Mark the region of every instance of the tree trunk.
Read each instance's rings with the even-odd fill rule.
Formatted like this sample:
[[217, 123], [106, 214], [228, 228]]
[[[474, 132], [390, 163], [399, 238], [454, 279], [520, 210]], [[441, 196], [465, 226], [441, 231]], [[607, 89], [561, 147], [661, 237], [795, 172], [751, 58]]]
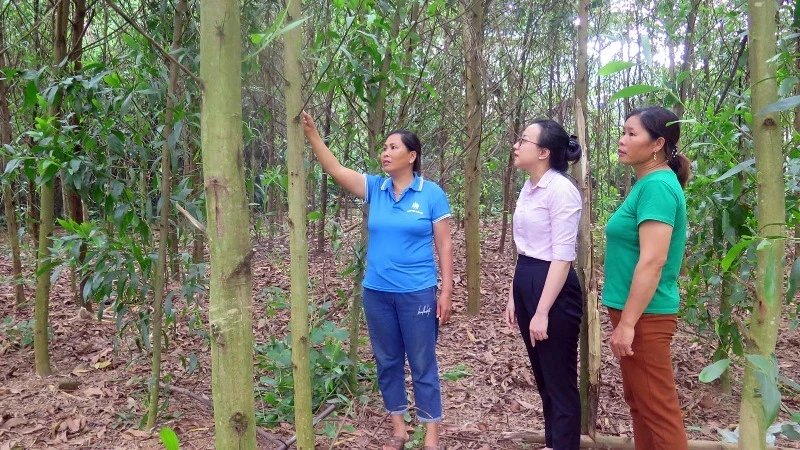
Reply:
[[246, 199], [242, 129], [241, 64], [242, 59], [241, 42], [240, 4], [238, 0], [205, 0], [200, 9], [200, 67], [203, 90], [201, 137], [207, 208], [208, 238], [211, 258], [210, 273], [210, 303], [209, 314], [211, 345], [212, 389], [215, 425], [215, 448], [251, 450], [256, 449], [253, 380], [252, 281], [252, 246], [249, 233], [249, 212]]
[[[320, 206], [319, 210], [321, 215], [318, 225], [317, 234], [317, 253], [324, 253], [325, 241], [325, 229], [328, 204], [328, 174], [323, 170], [320, 185]], [[334, 93], [334, 89], [330, 89], [327, 95], [325, 120], [323, 129], [326, 146], [330, 147], [330, 140]]]
[[[34, 334], [35, 366], [36, 375], [44, 377], [51, 375], [50, 358], [48, 345], [49, 303], [51, 268], [49, 267], [53, 225], [54, 201], [54, 185], [55, 179], [45, 181], [40, 187], [39, 229], [37, 263], [37, 282], [36, 289]], [[56, 78], [60, 71], [59, 65], [66, 56], [66, 39], [70, 2], [62, 1], [57, 7], [55, 14], [53, 69]], [[50, 117], [57, 117], [60, 113], [60, 95], [57, 95], [49, 109]]]
[[695, 50], [694, 41], [697, 16], [700, 0], [692, 0], [691, 5], [686, 24], [687, 28], [684, 43], [684, 58], [681, 67], [681, 75], [683, 78], [679, 85], [679, 95], [680, 101], [675, 107], [675, 113], [679, 118], [683, 118], [684, 111], [688, 93], [691, 87], [691, 72], [694, 64], [695, 54]]
[[[531, 39], [534, 20], [535, 17], [533, 8], [531, 8], [528, 14], [522, 48], [527, 50], [522, 52], [518, 70], [517, 97], [515, 106], [515, 110], [512, 133], [512, 142], [516, 138], [522, 118], [523, 92], [525, 92], [526, 69], [531, 47]], [[509, 217], [512, 213], [513, 208], [512, 203], [514, 193], [512, 189], [514, 179], [513, 152], [509, 151], [506, 167], [504, 174], [503, 191], [503, 206], [500, 242], [499, 244], [498, 253], [502, 253], [504, 250], [508, 229]]]
[[579, 27], [578, 32], [578, 58], [576, 74], [575, 101], [575, 129], [583, 152], [579, 163], [574, 166], [573, 173], [580, 186], [582, 193], [582, 212], [579, 227], [577, 265], [577, 271], [583, 295], [584, 311], [581, 322], [580, 345], [580, 387], [582, 402], [581, 428], [583, 433], [595, 437], [600, 385], [600, 322], [597, 298], [597, 283], [594, 277], [594, 258], [591, 221], [592, 199], [592, 177], [590, 172], [588, 132], [585, 109], [588, 104], [588, 32], [590, 0], [578, 0]]
[[[284, 75], [287, 82], [285, 89], [287, 140], [287, 155], [289, 211], [291, 299], [291, 316], [292, 360], [294, 380], [294, 392], [295, 424], [297, 439], [297, 448], [303, 450], [314, 450], [314, 434], [312, 402], [308, 305], [308, 276], [307, 207], [306, 182], [307, 178], [304, 153], [305, 141], [300, 116], [303, 107], [302, 90], [301, 55], [303, 40], [301, 27], [296, 27], [286, 33], [284, 44]], [[287, 25], [301, 17], [301, 0], [288, 2]]]
[[[752, 126], [755, 156], [758, 206], [757, 213], [759, 236], [762, 240], [757, 249], [756, 297], [750, 322], [746, 353], [771, 358], [775, 348], [783, 299], [784, 258], [785, 254], [785, 197], [783, 176], [782, 133], [779, 113], [757, 115], [761, 109], [777, 100], [776, 67], [768, 62], [776, 55], [776, 3], [757, 0], [749, 0], [749, 17], [748, 26], [750, 39], [749, 62], [751, 78], [753, 122]], [[751, 450], [765, 449], [765, 432], [770, 423], [766, 422], [763, 397], [757, 392], [759, 386], [754, 365], [748, 361], [745, 372], [740, 411], [740, 448]]]
[[[146, 429], [151, 429], [155, 426], [159, 407], [160, 377], [162, 339], [163, 304], [165, 285], [167, 258], [171, 228], [170, 224], [172, 175], [171, 171], [172, 149], [169, 143], [176, 141], [170, 138], [173, 133], [174, 107], [174, 101], [177, 87], [178, 71], [177, 63], [170, 61], [169, 66], [169, 78], [165, 106], [165, 111], [161, 165], [161, 203], [159, 215], [159, 238], [157, 264], [153, 282], [154, 297], [153, 301], [152, 326], [152, 351], [151, 376], [149, 384], [149, 403]], [[174, 51], [180, 48], [180, 40], [183, 23], [183, 15], [187, 8], [186, 0], [179, 0], [176, 6], [175, 12], [171, 50]]]
[[[73, 64], [73, 72], [78, 75], [82, 69], [83, 40], [87, 10], [86, 0], [73, 0], [75, 7], [72, 23], [72, 27], [69, 59]], [[83, 223], [85, 219], [83, 213], [84, 208], [82, 198], [74, 188], [65, 184], [64, 188], [65, 206], [71, 220], [77, 223]], [[88, 310], [92, 311], [92, 304], [84, 301], [83, 294], [87, 278], [81, 275], [79, 268], [73, 268], [71, 275], [71, 283], [73, 294], [73, 300], [77, 308], [84, 307]], [[87, 251], [87, 246], [84, 242], [80, 247], [78, 255], [78, 267], [82, 266], [85, 260]], [[70, 120], [70, 124], [76, 128], [81, 128], [80, 111], [75, 111]], [[78, 155], [81, 151], [80, 145], [76, 143], [74, 152]]]
[[[193, 139], [188, 139], [189, 156], [188, 157], [188, 170], [191, 181], [192, 193], [193, 198], [196, 199], [200, 197], [203, 186], [202, 174], [196, 162], [201, 157], [200, 150], [195, 144]], [[205, 235], [204, 230], [193, 227], [192, 260], [192, 264], [199, 264], [205, 261]]]
[[477, 315], [480, 309], [480, 219], [479, 215], [481, 186], [480, 181], [480, 171], [481, 167], [480, 152], [483, 116], [482, 97], [482, 58], [484, 10], [483, 2], [479, 0], [471, 0], [465, 12], [464, 37], [466, 93], [466, 124], [465, 169], [465, 207], [466, 269], [467, 282], [468, 314]]
[[[20, 250], [14, 191], [10, 182], [2, 185], [2, 192], [9, 244], [11, 252], [12, 264], [12, 282], [14, 286], [15, 305], [19, 306], [25, 301]], [[0, 80], [0, 145], [10, 144], [12, 140], [11, 115], [8, 102], [9, 89], [5, 78]], [[0, 56], [0, 72], [7, 68], [5, 37], [5, 19], [0, 17]], [[6, 160], [0, 155], [0, 170], [5, 170]]]

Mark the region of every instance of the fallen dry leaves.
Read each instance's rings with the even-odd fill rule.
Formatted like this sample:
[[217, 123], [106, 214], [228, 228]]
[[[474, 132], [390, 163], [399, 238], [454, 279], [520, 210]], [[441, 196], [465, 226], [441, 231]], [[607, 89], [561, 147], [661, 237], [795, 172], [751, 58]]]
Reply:
[[[116, 329], [113, 321], [89, 319], [78, 312], [72, 302], [67, 270], [53, 284], [51, 310], [54, 338], [50, 348], [56, 376], [40, 380], [32, 374], [33, 350], [15, 347], [0, 334], [0, 450], [98, 448], [111, 449], [162, 448], [157, 434], [136, 429], [145, 412], [144, 401], [150, 359], [134, 345], [135, 331], [128, 331], [114, 353], [113, 340]], [[530, 448], [501, 438], [507, 431], [542, 430], [541, 404], [517, 329], [508, 329], [501, 319], [513, 270], [510, 250], [498, 254], [498, 227], [487, 227], [483, 234], [481, 277], [481, 316], [466, 316], [466, 305], [463, 232], [454, 228], [455, 283], [453, 320], [441, 328], [438, 349], [441, 374], [467, 372], [460, 378], [443, 381], [444, 420], [442, 424], [443, 441], [449, 450], [482, 450]], [[673, 346], [677, 385], [692, 438], [714, 438], [713, 428], [726, 428], [737, 422], [739, 398], [722, 396], [715, 387], [697, 382], [697, 375], [707, 362], [706, 347], [692, 333], [679, 332]], [[171, 383], [210, 399], [209, 347], [187, 327], [189, 314], [203, 313], [208, 301], [204, 297], [198, 305], [175, 304], [178, 325], [169, 326], [170, 347], [164, 350], [163, 371], [172, 377]], [[266, 289], [277, 287], [289, 292], [288, 249], [285, 240], [256, 239], [253, 265], [254, 327], [257, 342], [264, 342], [271, 336], [284, 337], [288, 329], [288, 310], [269, 315], [267, 304], [272, 301]], [[378, 394], [373, 392], [366, 404], [354, 403], [350, 414], [330, 415], [326, 426], [337, 431], [334, 443], [329, 435], [317, 436], [324, 449], [333, 444], [335, 449], [374, 449], [389, 434], [390, 426]], [[348, 249], [357, 238], [357, 231], [346, 234], [344, 250], [335, 254], [311, 252], [309, 260], [314, 302], [334, 301], [327, 318], [344, 325], [348, 311], [338, 303], [338, 292], [350, 293], [352, 280], [338, 275], [347, 265], [351, 253]], [[176, 430], [183, 448], [213, 449], [213, 416], [209, 409], [188, 397], [172, 394], [160, 424]], [[630, 418], [621, 393], [618, 363], [604, 347], [601, 395], [597, 426], [600, 434], [631, 435]], [[800, 343], [800, 330], [781, 332], [778, 354], [793, 354]], [[17, 320], [30, 320], [31, 308], [18, 309], [0, 300], [0, 319], [11, 315]], [[800, 366], [790, 358], [781, 358], [781, 373], [800, 380]], [[286, 440], [293, 434], [293, 425], [284, 422], [270, 432]], [[11, 270], [6, 251], [0, 251], [0, 278], [9, 276]], [[0, 284], [0, 298], [12, 299], [9, 284]], [[190, 376], [187, 361], [196, 358], [195, 370]], [[798, 399], [786, 398], [787, 402], [799, 410]], [[781, 441], [781, 446], [799, 448], [796, 443]], [[360, 352], [365, 359], [371, 357], [368, 346]], [[28, 284], [25, 293], [32, 299], [33, 286]], [[408, 432], [414, 433], [416, 424], [411, 423]], [[603, 311], [602, 315], [607, 334], [608, 324]], [[7, 244], [0, 236], [0, 250]], [[272, 448], [265, 440], [260, 447]]]

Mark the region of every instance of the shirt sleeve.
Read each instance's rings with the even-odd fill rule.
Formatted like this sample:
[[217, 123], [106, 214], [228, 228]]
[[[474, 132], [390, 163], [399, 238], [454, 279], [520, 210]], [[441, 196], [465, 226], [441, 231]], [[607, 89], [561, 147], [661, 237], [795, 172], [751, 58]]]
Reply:
[[381, 177], [364, 173], [365, 192], [364, 203], [366, 204], [370, 204], [372, 198], [375, 190], [379, 190], [382, 181]]
[[582, 207], [582, 202], [580, 193], [570, 180], [566, 180], [566, 183], [559, 183], [557, 194], [550, 197], [548, 209], [550, 213], [552, 250], [552, 260], [574, 261], [576, 256], [576, 243]]
[[451, 216], [451, 212], [448, 199], [441, 187], [435, 184], [431, 183], [432, 187], [434, 187], [435, 192], [430, 203], [430, 216], [432, 220], [432, 224]]
[[651, 220], [662, 222], [674, 227], [677, 213], [679, 206], [679, 201], [673, 189], [668, 183], [659, 181], [652, 181], [643, 186], [636, 204], [636, 219], [637, 225], [641, 225], [644, 221]]

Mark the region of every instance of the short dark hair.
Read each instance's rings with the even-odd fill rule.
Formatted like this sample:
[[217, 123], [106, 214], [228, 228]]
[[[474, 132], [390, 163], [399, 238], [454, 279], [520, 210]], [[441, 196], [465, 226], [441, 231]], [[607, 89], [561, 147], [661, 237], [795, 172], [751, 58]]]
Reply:
[[537, 125], [541, 128], [538, 139], [538, 144], [542, 147], [547, 148], [550, 152], [550, 164], [553, 169], [563, 173], [567, 171], [570, 162], [578, 161], [582, 155], [582, 150], [574, 135], [569, 135], [559, 123], [550, 119], [535, 119], [532, 124]]
[[416, 174], [421, 175], [422, 151], [422, 144], [417, 134], [406, 129], [399, 129], [389, 132], [386, 136], [386, 138], [396, 134], [400, 135], [401, 140], [408, 150], [416, 152], [416, 157], [413, 163], [413, 167], [412, 169]]
[[637, 115], [643, 127], [648, 133], [653, 140], [663, 138], [665, 142], [663, 150], [665, 154], [668, 165], [677, 175], [682, 187], [685, 187], [691, 173], [691, 161], [684, 155], [679, 152], [678, 145], [680, 137], [680, 120], [674, 112], [668, 109], [658, 106], [648, 106], [634, 109], [626, 118], [626, 120]]

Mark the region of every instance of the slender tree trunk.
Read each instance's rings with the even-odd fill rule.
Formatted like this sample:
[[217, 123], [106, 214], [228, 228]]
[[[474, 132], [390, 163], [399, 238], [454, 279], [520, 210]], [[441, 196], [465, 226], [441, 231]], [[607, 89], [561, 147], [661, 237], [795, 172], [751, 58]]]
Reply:
[[[87, 9], [85, 0], [73, 0], [75, 7], [72, 22], [72, 26], [69, 61], [73, 63], [73, 72], [79, 74], [82, 69], [83, 39]], [[83, 213], [84, 208], [82, 199], [78, 192], [71, 186], [67, 186], [65, 182], [64, 190], [65, 206], [71, 220], [77, 223], [83, 223], [85, 219]], [[70, 281], [73, 293], [73, 301], [77, 307], [84, 307], [88, 310], [92, 311], [92, 304], [83, 300], [83, 294], [87, 278], [81, 275], [79, 267], [72, 271]], [[88, 246], [84, 243], [80, 247], [78, 257], [78, 266], [82, 266], [85, 260]], [[80, 111], [75, 111], [70, 120], [71, 125], [77, 128], [81, 126]], [[76, 154], [81, 152], [80, 144], [76, 144], [74, 151]]]
[[[523, 49], [525, 49], [521, 55], [518, 72], [517, 95], [513, 125], [512, 134], [512, 140], [516, 138], [516, 134], [519, 130], [522, 113], [522, 108], [523, 102], [522, 93], [525, 92], [525, 84], [528, 58], [530, 54], [532, 30], [535, 16], [533, 7], [529, 11], [523, 41]], [[512, 190], [514, 177], [513, 156], [513, 152], [509, 152], [506, 167], [504, 174], [503, 193], [503, 208], [500, 241], [498, 251], [501, 254], [504, 250], [508, 228], [509, 217], [512, 213], [512, 201], [514, 193]]]
[[209, 319], [210, 323], [212, 381], [215, 427], [215, 447], [220, 449], [252, 450], [256, 449], [253, 381], [252, 280], [252, 246], [249, 233], [249, 212], [246, 199], [242, 129], [241, 64], [242, 59], [241, 42], [240, 4], [238, 0], [204, 0], [200, 9], [200, 74], [204, 84], [201, 129], [202, 149], [207, 208], [208, 238], [211, 258]]
[[[174, 141], [171, 137], [173, 133], [174, 107], [174, 101], [177, 88], [178, 74], [178, 68], [176, 62], [169, 62], [169, 78], [165, 106], [165, 111], [161, 165], [161, 205], [159, 215], [159, 238], [157, 264], [154, 279], [154, 292], [152, 322], [152, 341], [153, 349], [151, 369], [151, 376], [149, 384], [149, 402], [147, 424], [147, 429], [152, 429], [156, 424], [159, 402], [163, 315], [163, 304], [165, 285], [167, 258], [169, 246], [171, 203], [171, 196], [172, 178], [171, 171], [172, 149], [169, 142]], [[181, 31], [183, 27], [183, 16], [187, 8], [186, 0], [179, 0], [176, 6], [171, 50], [174, 51], [180, 48]]]
[[[11, 249], [12, 269], [12, 280], [14, 287], [15, 304], [19, 306], [25, 301], [19, 240], [18, 235], [18, 227], [14, 193], [10, 183], [2, 185], [2, 192], [9, 244]], [[8, 102], [9, 89], [5, 78], [0, 80], [0, 145], [10, 144], [12, 139], [11, 115]], [[5, 17], [0, 17], [0, 71], [5, 70], [8, 66], [6, 54], [5, 33]], [[6, 162], [4, 158], [0, 156], [0, 170], [5, 170]]]
[[[320, 206], [319, 210], [321, 215], [318, 225], [317, 234], [317, 253], [324, 253], [325, 241], [325, 228], [327, 215], [328, 201], [328, 175], [323, 170], [321, 179], [320, 198]], [[324, 125], [323, 129], [325, 138], [326, 145], [330, 146], [331, 123], [332, 119], [334, 89], [330, 89], [328, 93], [325, 110], [326, 112]]]
[[[188, 167], [187, 171], [191, 181], [192, 193], [193, 198], [199, 198], [202, 192], [203, 186], [202, 173], [196, 162], [201, 158], [201, 151], [196, 145], [194, 139], [188, 139]], [[203, 230], [193, 227], [192, 258], [192, 264], [199, 264], [205, 261], [205, 257], [204, 253], [205, 249], [205, 234]]]
[[467, 5], [464, 24], [466, 97], [466, 126], [467, 142], [465, 148], [465, 208], [466, 266], [468, 306], [468, 314], [477, 315], [480, 310], [480, 194], [481, 190], [480, 179], [481, 160], [480, 155], [483, 116], [482, 93], [482, 58], [484, 10], [484, 3], [479, 0], [471, 0]]
[[[752, 126], [755, 156], [758, 206], [757, 213], [759, 236], [762, 240], [757, 249], [756, 297], [751, 318], [746, 353], [771, 358], [775, 349], [783, 299], [783, 284], [786, 228], [785, 221], [785, 196], [783, 176], [782, 133], [779, 113], [757, 114], [766, 106], [777, 100], [776, 67], [768, 62], [774, 58], [777, 49], [776, 38], [776, 2], [749, 0], [749, 18], [748, 25], [750, 40], [749, 61], [751, 80], [753, 122]], [[765, 421], [764, 398], [757, 393], [759, 383], [756, 377], [756, 367], [748, 361], [745, 372], [740, 411], [740, 448], [750, 450], [765, 449], [765, 431], [770, 424]]]
[[[295, 425], [297, 438], [297, 448], [303, 450], [314, 450], [314, 437], [308, 313], [308, 253], [306, 211], [307, 200], [306, 185], [307, 178], [304, 153], [305, 141], [300, 116], [303, 105], [302, 92], [301, 54], [303, 41], [302, 31], [299, 26], [286, 33], [284, 44], [284, 75], [287, 82], [285, 93], [287, 136], [287, 151], [289, 211], [291, 298], [291, 314], [292, 360], [294, 380], [294, 391]], [[299, 19], [301, 14], [301, 0], [288, 1], [287, 25]]]
[[[34, 334], [35, 366], [36, 374], [43, 377], [51, 374], [48, 336], [49, 318], [49, 302], [51, 270], [49, 266], [52, 237], [54, 205], [54, 179], [40, 185], [39, 232], [37, 266], [37, 282], [36, 289]], [[54, 72], [57, 77], [60, 70], [58, 66], [66, 55], [66, 37], [70, 2], [62, 1], [56, 9], [55, 16], [54, 45], [54, 55], [53, 60]], [[50, 117], [57, 117], [60, 113], [60, 95], [57, 95], [49, 109]]]
[[594, 258], [591, 221], [592, 199], [592, 191], [589, 155], [588, 127], [586, 121], [586, 110], [588, 103], [588, 33], [590, 0], [578, 0], [578, 8], [579, 25], [578, 32], [578, 56], [575, 93], [575, 127], [579, 142], [583, 150], [581, 160], [574, 166], [573, 173], [580, 186], [582, 193], [582, 211], [578, 239], [577, 272], [583, 293], [584, 311], [581, 322], [580, 345], [580, 387], [582, 402], [581, 428], [583, 433], [595, 437], [600, 385], [600, 322], [597, 298], [597, 283], [594, 277]]
[[700, 4], [700, 0], [692, 0], [691, 4], [691, 8], [688, 15], [686, 25], [687, 28], [684, 40], [684, 58], [681, 67], [681, 75], [683, 78], [679, 85], [679, 95], [680, 101], [675, 107], [676, 114], [679, 118], [683, 118], [687, 96], [691, 88], [691, 80], [692, 76], [690, 74], [694, 66], [695, 52], [694, 40], [698, 9]]

